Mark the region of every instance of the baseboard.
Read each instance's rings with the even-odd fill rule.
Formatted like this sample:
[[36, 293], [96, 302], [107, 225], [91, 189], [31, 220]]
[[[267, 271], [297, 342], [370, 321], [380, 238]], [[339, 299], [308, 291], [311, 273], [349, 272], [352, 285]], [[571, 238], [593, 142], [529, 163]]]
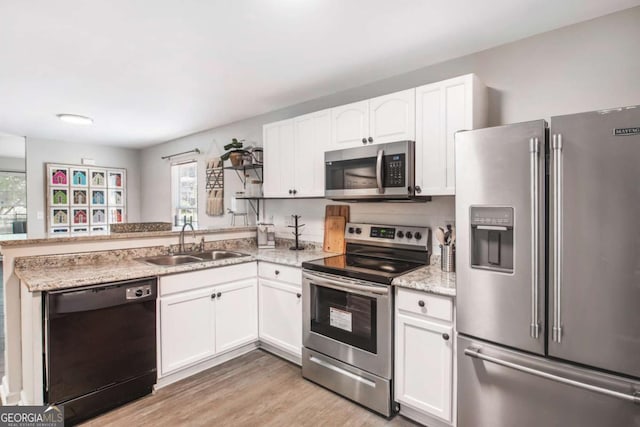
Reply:
[[400, 403], [400, 415], [425, 426], [432, 427], [454, 427], [453, 425], [445, 421], [435, 417], [426, 414], [402, 403]]
[[301, 355], [295, 355], [287, 351], [283, 350], [268, 343], [261, 341], [259, 343], [259, 348], [264, 350], [279, 357], [295, 364], [301, 366]]
[[175, 372], [159, 378], [154, 388], [154, 390], [160, 389], [181, 380], [189, 377], [198, 373], [216, 366], [252, 351], [258, 348], [258, 342], [253, 342], [223, 354]]

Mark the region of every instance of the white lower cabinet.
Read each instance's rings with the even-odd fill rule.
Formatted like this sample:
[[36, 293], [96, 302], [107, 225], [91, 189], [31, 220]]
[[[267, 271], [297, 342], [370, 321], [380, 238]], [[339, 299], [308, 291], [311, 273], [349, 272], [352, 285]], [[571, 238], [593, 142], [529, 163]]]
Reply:
[[210, 288], [177, 294], [160, 299], [161, 325], [161, 357], [162, 361], [161, 372], [164, 374], [189, 365], [215, 355], [214, 328], [214, 316]]
[[257, 312], [257, 277], [256, 262], [231, 266], [160, 277], [159, 319], [160, 351], [160, 372], [162, 377], [230, 350], [255, 341], [258, 337]]
[[257, 292], [256, 279], [252, 278], [213, 288], [216, 293], [215, 308], [215, 348], [218, 353], [258, 340], [257, 319]]
[[[397, 289], [395, 317], [395, 398], [401, 405], [401, 414], [403, 406], [408, 406], [412, 413], [435, 417], [437, 421], [453, 422], [453, 391], [454, 377], [453, 324], [446, 319], [452, 319], [452, 300], [448, 298], [405, 289]], [[425, 417], [415, 420], [425, 424]], [[450, 313], [444, 313], [443, 308], [448, 309]]]
[[259, 331], [260, 341], [270, 345], [294, 357], [289, 360], [300, 363], [302, 344], [302, 296], [301, 281], [302, 269], [261, 262], [259, 268]]
[[260, 339], [273, 345], [279, 347], [301, 357], [302, 337], [302, 311], [301, 290], [297, 287], [266, 280], [260, 278], [260, 320], [259, 325]]

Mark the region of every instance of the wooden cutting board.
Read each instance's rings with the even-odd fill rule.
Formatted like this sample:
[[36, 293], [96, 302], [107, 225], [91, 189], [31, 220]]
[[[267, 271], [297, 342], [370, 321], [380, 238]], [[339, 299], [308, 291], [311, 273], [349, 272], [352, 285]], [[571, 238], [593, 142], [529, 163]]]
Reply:
[[347, 224], [350, 220], [350, 205], [327, 205], [325, 212], [325, 218], [332, 216], [340, 216], [345, 217]]
[[325, 219], [325, 227], [324, 234], [323, 251], [343, 254], [346, 249], [346, 244], [344, 236], [344, 232], [346, 224], [346, 218], [342, 216], [327, 216]]

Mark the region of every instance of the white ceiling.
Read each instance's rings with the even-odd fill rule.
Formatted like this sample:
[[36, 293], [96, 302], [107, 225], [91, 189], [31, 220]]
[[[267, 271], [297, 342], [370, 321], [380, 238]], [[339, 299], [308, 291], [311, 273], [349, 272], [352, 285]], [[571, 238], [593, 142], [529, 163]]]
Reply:
[[[135, 147], [147, 146], [329, 94], [532, 35], [638, 5], [640, 0], [462, 0], [454, 1], [430, 0], [79, 0], [30, 1], [0, 0], [0, 130], [14, 134], [68, 141]], [[75, 113], [94, 117], [95, 125], [86, 127], [71, 125], [57, 120], [56, 113]]]

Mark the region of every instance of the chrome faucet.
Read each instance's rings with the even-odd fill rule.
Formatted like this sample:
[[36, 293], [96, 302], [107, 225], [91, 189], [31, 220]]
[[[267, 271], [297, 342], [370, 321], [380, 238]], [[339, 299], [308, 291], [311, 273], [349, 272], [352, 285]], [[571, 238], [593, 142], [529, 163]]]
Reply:
[[181, 253], [185, 253], [184, 246], [185, 230], [187, 226], [191, 227], [191, 229], [193, 233], [194, 240], [196, 239], [196, 235], [195, 230], [192, 224], [190, 223], [185, 223], [182, 228], [179, 238], [179, 252]]

